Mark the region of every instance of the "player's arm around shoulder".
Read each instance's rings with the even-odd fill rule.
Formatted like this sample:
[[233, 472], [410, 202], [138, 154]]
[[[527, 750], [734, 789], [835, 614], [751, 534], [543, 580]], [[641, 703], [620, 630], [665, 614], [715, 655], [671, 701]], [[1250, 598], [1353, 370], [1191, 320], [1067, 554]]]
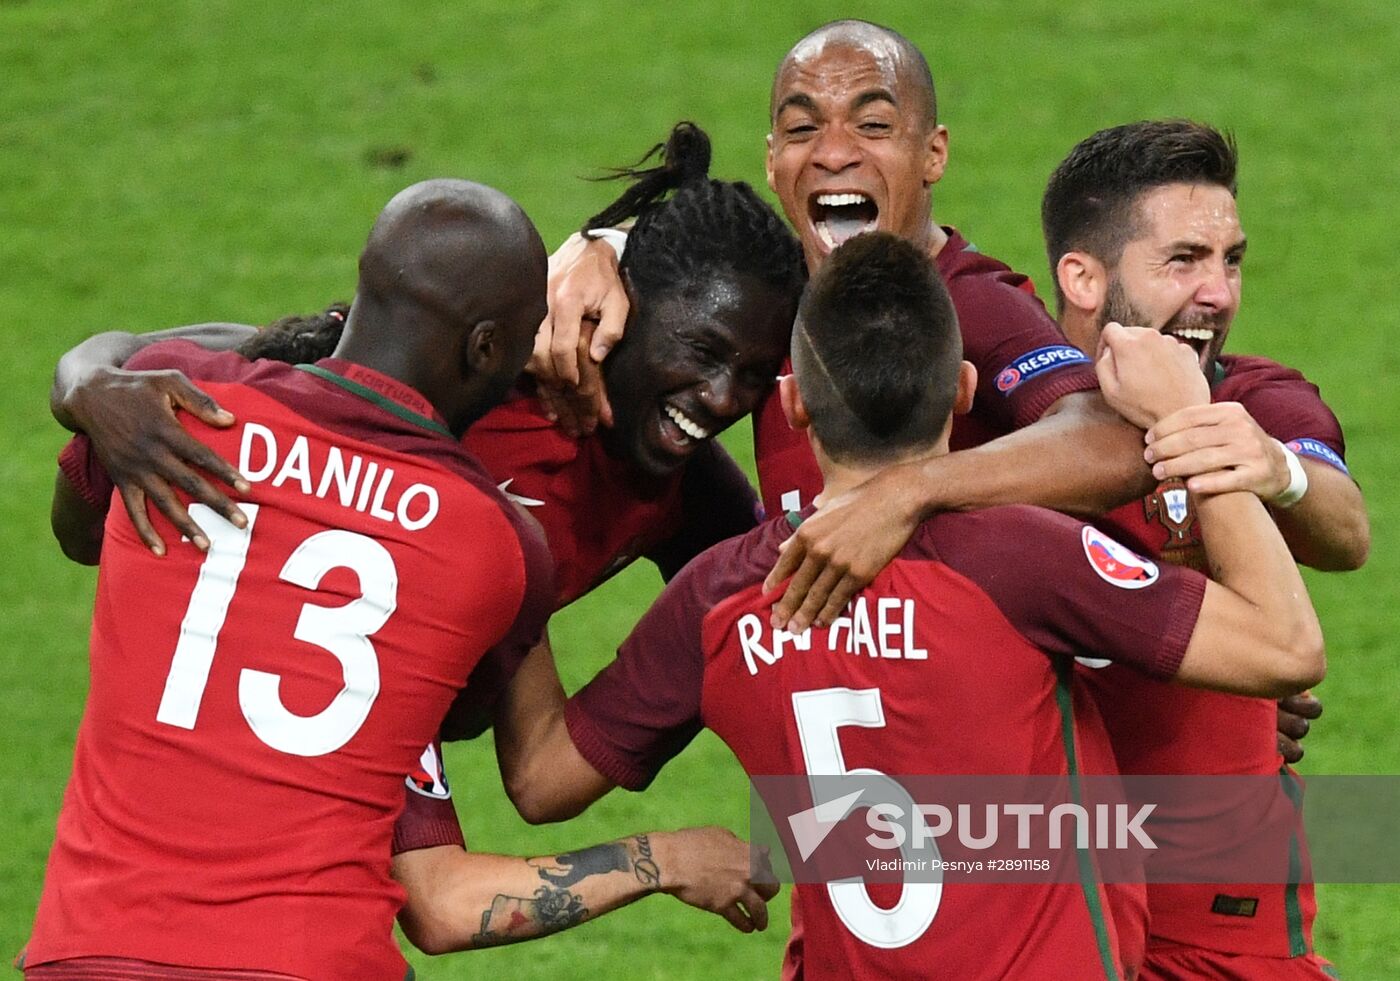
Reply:
[[[1256, 696], [1277, 697], [1294, 694], [1320, 682], [1326, 670], [1321, 628], [1297, 567], [1277, 527], [1256, 495], [1241, 489], [1197, 496], [1197, 508], [1211, 572], [1199, 613], [1175, 678], [1182, 683]], [[1103, 346], [1097, 366], [1104, 395], [1124, 417], [1149, 430], [1178, 413], [1199, 411], [1209, 405], [1209, 389], [1192, 351], [1155, 331], [1110, 324], [1103, 330]]]
[[1141, 431], [1111, 408], [1098, 391], [1074, 391], [1058, 397], [1034, 423], [976, 447], [887, 467], [864, 484], [834, 500], [800, 527], [786, 544], [765, 586], [771, 588], [790, 576], [789, 586], [773, 610], [773, 624], [798, 634], [814, 623], [829, 623], [859, 589], [863, 588], [902, 548], [921, 521], [943, 510], [972, 510], [1010, 504], [1032, 504], [1082, 516], [1098, 515], [1148, 491], [1151, 476], [1141, 457]]
[[177, 412], [187, 411], [212, 427], [230, 427], [235, 419], [175, 367], [132, 372], [123, 366], [153, 344], [166, 340], [188, 340], [214, 350], [226, 350], [251, 334], [254, 328], [231, 324], [208, 324], [138, 335], [115, 332], [96, 335], [67, 352], [59, 361], [50, 395], [50, 408], [56, 420], [68, 430], [85, 433], [92, 441], [92, 450], [121, 494], [124, 505], [141, 538], [157, 554], [163, 554], [165, 545], [148, 518], [146, 503], [152, 501], [196, 547], [207, 548], [207, 540], [175, 492], [177, 486], [241, 528], [247, 519], [229, 497], [204, 478], [206, 474], [244, 494], [249, 489], [237, 469], [191, 436], [178, 421]]
[[613, 415], [602, 380], [600, 364], [624, 333], [630, 302], [619, 271], [620, 248], [603, 238], [574, 234], [550, 258], [547, 286], [548, 314], [537, 330], [535, 345], [527, 370], [536, 378], [547, 413], [572, 435], [592, 433], [600, 421], [610, 426]]
[[1183, 477], [1193, 495], [1215, 494], [1238, 490], [1250, 492], [1266, 502], [1296, 561], [1323, 571], [1346, 571], [1359, 568], [1366, 561], [1370, 545], [1369, 518], [1360, 488], [1339, 465], [1296, 452], [1268, 434], [1239, 402], [1221, 402], [1191, 408], [1161, 421], [1148, 433], [1147, 457], [1157, 479]]
[[1200, 612], [1176, 678], [1183, 683], [1272, 698], [1297, 694], [1321, 682], [1327, 668], [1321, 627], [1293, 557], [1269, 514], [1255, 496], [1243, 491], [1198, 497], [1197, 508], [1211, 570]]

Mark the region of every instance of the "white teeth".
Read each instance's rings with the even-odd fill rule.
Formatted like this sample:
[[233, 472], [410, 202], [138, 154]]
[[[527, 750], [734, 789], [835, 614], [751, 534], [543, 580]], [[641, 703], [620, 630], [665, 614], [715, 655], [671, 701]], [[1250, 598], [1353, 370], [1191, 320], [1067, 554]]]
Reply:
[[1214, 332], [1208, 328], [1182, 328], [1171, 331], [1171, 335], [1189, 340], [1209, 341], [1213, 336]]
[[666, 413], [686, 435], [696, 440], [703, 440], [709, 436], [709, 432], [695, 423], [672, 405], [665, 405]]
[[842, 193], [838, 194], [822, 194], [817, 197], [817, 204], [829, 207], [861, 204], [866, 203], [870, 200], [866, 195], [857, 193]]

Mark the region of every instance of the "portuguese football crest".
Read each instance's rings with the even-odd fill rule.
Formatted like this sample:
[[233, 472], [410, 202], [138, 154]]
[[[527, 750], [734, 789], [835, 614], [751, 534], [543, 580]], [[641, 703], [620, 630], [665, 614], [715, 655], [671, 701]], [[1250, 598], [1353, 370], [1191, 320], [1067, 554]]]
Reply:
[[1162, 547], [1162, 558], [1170, 563], [1199, 569], [1203, 567], [1202, 543], [1195, 527], [1195, 513], [1185, 482], [1179, 478], [1171, 478], [1160, 483], [1153, 493], [1144, 498], [1144, 518], [1150, 524], [1158, 524], [1166, 531], [1167, 537]]

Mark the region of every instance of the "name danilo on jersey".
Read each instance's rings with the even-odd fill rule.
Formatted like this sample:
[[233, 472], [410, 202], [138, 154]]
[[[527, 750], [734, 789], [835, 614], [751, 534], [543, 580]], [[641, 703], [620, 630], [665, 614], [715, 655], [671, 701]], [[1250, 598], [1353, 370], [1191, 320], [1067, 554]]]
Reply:
[[305, 435], [297, 435], [284, 455], [272, 430], [255, 422], [244, 423], [240, 444], [239, 470], [250, 483], [268, 483], [272, 488], [290, 485], [305, 495], [325, 499], [334, 491], [334, 499], [342, 506], [384, 521], [398, 524], [408, 531], [419, 531], [429, 526], [439, 513], [439, 495], [437, 489], [425, 483], [414, 483], [401, 490], [395, 485], [395, 469], [329, 445], [323, 458], [312, 461], [311, 444]]

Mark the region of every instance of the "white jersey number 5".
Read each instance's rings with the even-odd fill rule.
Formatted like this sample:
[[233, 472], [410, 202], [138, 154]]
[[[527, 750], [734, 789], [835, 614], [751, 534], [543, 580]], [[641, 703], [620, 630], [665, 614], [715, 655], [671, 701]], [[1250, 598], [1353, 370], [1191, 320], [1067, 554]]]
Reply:
[[[370, 537], [342, 530], [327, 530], [308, 537], [293, 552], [280, 571], [280, 579], [313, 591], [332, 568], [348, 568], [358, 575], [362, 595], [341, 607], [323, 607], [308, 603], [302, 607], [294, 633], [296, 639], [321, 647], [340, 661], [344, 685], [323, 711], [305, 717], [290, 712], [279, 697], [280, 675], [247, 668], [240, 671], [238, 703], [251, 729], [266, 745], [285, 753], [308, 757], [326, 755], [344, 746], [362, 726], [379, 692], [378, 658], [369, 637], [382, 628], [396, 608], [397, 571], [390, 552]], [[258, 505], [242, 504], [249, 523], [240, 530], [203, 504], [192, 504], [189, 512], [205, 531], [210, 543], [184, 617], [157, 715], [158, 722], [187, 729], [194, 729], [222, 627], [245, 563], [258, 513]]]
[[[904, 787], [878, 770], [863, 767], [847, 769], [837, 730], [846, 726], [882, 728], [886, 725], [880, 689], [832, 688], [792, 693], [792, 703], [808, 776], [847, 775], [881, 778], [881, 801], [898, 804], [902, 812], [919, 823], [923, 819]], [[872, 946], [887, 949], [901, 948], [914, 942], [930, 928], [939, 908], [942, 896], [942, 882], [905, 882], [898, 902], [890, 909], [879, 908], [870, 898], [863, 882], [859, 878], [829, 882], [826, 888], [839, 919], [854, 936]], [[930, 838], [931, 858], [939, 859], [938, 851]], [[908, 857], [901, 848], [900, 857]]]

